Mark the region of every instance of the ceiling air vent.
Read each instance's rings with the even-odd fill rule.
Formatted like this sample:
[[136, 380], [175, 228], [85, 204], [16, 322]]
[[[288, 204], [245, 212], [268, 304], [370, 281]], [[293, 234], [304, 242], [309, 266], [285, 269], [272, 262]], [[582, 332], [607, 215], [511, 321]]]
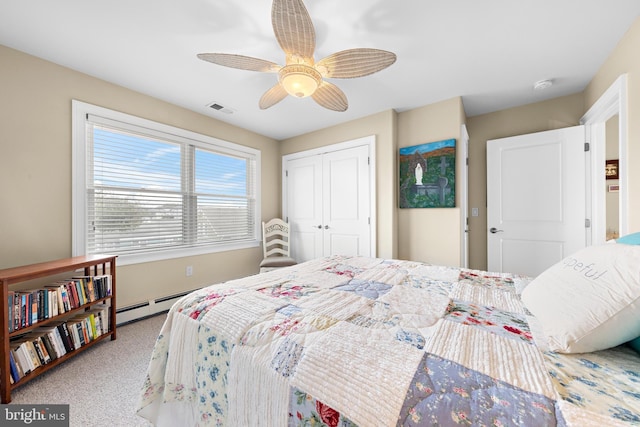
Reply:
[[216, 102], [214, 102], [209, 104], [206, 106], [214, 110], [227, 114], [231, 114], [237, 111], [232, 108], [223, 106]]

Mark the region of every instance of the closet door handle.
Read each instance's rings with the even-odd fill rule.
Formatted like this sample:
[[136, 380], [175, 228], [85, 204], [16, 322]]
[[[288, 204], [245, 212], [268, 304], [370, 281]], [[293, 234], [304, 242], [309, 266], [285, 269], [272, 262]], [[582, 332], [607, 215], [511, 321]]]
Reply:
[[324, 229], [329, 229], [329, 227], [330, 226], [326, 225], [325, 224]]
[[313, 226], [311, 227], [320, 229], [323, 227], [320, 225], [316, 225], [318, 226]]

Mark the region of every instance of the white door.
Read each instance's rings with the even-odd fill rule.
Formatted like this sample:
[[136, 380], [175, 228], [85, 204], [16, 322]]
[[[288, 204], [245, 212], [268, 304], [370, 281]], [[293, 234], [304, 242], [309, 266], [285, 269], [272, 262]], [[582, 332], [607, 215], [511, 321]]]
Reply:
[[287, 161], [283, 166], [286, 171], [286, 192], [284, 196], [286, 209], [286, 219], [290, 225], [291, 255], [298, 263], [321, 256], [323, 252], [323, 205], [322, 201], [323, 191], [322, 177], [323, 175], [321, 154]]
[[323, 225], [324, 236], [323, 255], [327, 256], [336, 254], [349, 255], [370, 256], [369, 193], [368, 146], [361, 146], [333, 152], [323, 155]]
[[283, 162], [286, 182], [284, 200], [285, 204], [284, 211], [291, 228], [291, 256], [300, 262], [320, 257], [339, 254], [371, 256], [370, 191], [369, 147], [365, 145], [285, 160]]
[[535, 276], [573, 252], [586, 246], [586, 210], [585, 201], [586, 189], [585, 156], [584, 150], [585, 134], [584, 126], [568, 128], [487, 141], [487, 166], [488, 270]]

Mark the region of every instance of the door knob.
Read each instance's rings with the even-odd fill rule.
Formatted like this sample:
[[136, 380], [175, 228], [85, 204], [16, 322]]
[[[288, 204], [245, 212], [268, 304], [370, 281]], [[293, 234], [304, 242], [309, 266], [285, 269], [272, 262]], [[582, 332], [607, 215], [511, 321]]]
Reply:
[[499, 232], [503, 232], [503, 230], [500, 230], [494, 227], [491, 227], [489, 231], [494, 234]]

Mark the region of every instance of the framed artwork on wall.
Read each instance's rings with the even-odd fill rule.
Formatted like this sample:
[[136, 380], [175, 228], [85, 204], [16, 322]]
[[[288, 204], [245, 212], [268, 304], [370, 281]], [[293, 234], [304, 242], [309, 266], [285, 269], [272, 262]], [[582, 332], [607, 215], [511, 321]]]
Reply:
[[613, 160], [606, 160], [605, 169], [605, 176], [607, 180], [610, 179], [619, 179], [619, 161], [620, 160], [617, 159]]
[[434, 208], [455, 207], [455, 191], [456, 139], [442, 140], [413, 146], [400, 148], [399, 153], [399, 208]]

